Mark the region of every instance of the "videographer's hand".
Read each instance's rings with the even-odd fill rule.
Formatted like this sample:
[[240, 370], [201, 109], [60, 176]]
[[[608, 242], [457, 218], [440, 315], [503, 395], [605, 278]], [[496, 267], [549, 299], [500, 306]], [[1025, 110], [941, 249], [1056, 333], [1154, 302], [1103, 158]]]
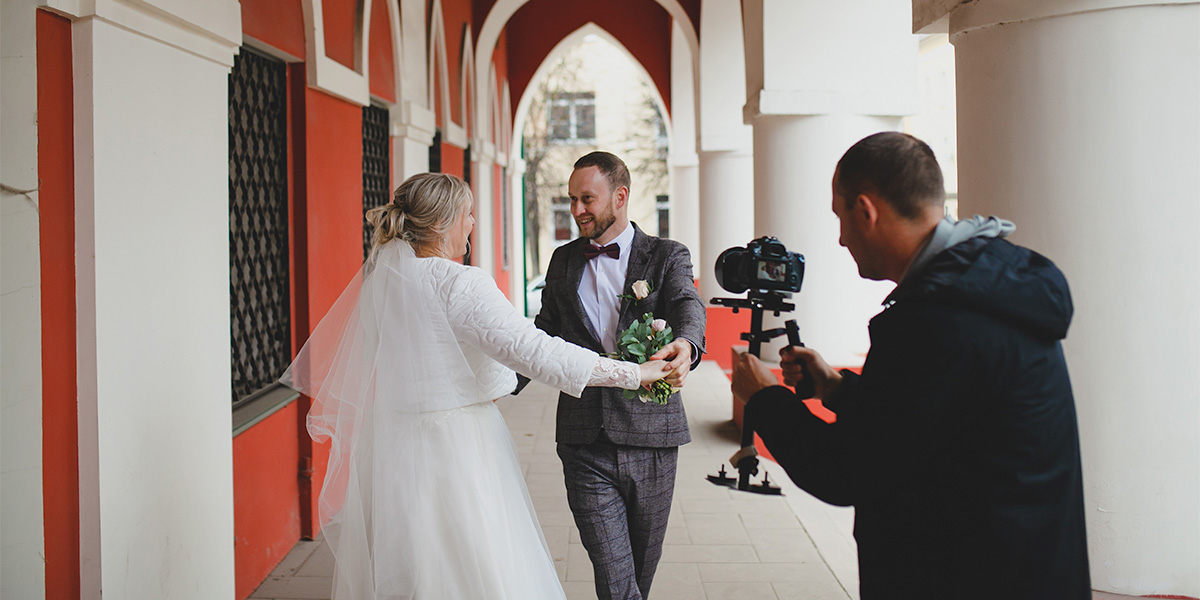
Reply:
[[814, 350], [806, 347], [786, 346], [780, 350], [782, 372], [785, 384], [795, 387], [805, 378], [804, 369], [805, 365], [815, 387], [815, 398], [825, 399], [832, 395], [842, 381], [842, 375], [834, 369]]
[[779, 385], [777, 377], [759, 358], [748, 352], [742, 352], [733, 366], [731, 386], [734, 396], [747, 400], [754, 394], [767, 387]]

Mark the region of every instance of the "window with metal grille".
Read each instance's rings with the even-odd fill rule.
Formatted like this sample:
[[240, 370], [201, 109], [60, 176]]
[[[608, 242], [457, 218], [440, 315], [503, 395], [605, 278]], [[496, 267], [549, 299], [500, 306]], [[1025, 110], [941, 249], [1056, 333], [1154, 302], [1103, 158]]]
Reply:
[[595, 92], [556, 92], [551, 96], [548, 114], [549, 138], [554, 142], [577, 144], [593, 143], [595, 139]]
[[389, 114], [387, 109], [375, 106], [363, 107], [362, 119], [363, 157], [363, 243], [364, 261], [370, 252], [372, 228], [366, 221], [366, 212], [374, 208], [385, 205], [390, 201], [389, 160]]
[[442, 136], [440, 128], [435, 130], [435, 134], [429, 150], [429, 172], [434, 173], [441, 173], [441, 158]]
[[284, 63], [242, 48], [229, 77], [229, 171], [232, 400], [235, 406], [274, 384], [291, 360], [287, 159], [287, 133], [286, 68]]

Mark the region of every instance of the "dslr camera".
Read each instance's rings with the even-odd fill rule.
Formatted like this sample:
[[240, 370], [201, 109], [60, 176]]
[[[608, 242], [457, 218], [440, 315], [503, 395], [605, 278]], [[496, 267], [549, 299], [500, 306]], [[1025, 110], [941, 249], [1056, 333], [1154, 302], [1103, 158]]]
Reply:
[[735, 247], [727, 249], [720, 254], [715, 265], [715, 276], [720, 286], [731, 293], [742, 293], [749, 289], [756, 290], [790, 292], [799, 292], [803, 281], [805, 265], [804, 255], [789, 251], [777, 238], [764, 236], [750, 242], [744, 247]]

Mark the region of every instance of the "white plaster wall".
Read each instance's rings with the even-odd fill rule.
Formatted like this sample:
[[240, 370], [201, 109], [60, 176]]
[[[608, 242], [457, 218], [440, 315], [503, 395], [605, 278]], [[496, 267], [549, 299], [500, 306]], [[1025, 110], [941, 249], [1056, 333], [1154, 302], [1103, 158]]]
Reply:
[[[960, 212], [996, 213], [1017, 222], [1013, 240], [1045, 254], [1063, 269], [1071, 285], [1076, 313], [1065, 347], [1072, 375], [1080, 423], [1092, 580], [1094, 588], [1133, 595], [1154, 593], [1200, 596], [1200, 344], [1200, 241], [1195, 232], [1200, 209], [1200, 3], [1093, 11], [1003, 24], [951, 16], [958, 67], [960, 175]], [[1075, 9], [1094, 3], [1054, 2], [1038, 6], [1038, 10]]]
[[[0, 378], [0, 597], [37, 599], [45, 596], [42, 475], [42, 434], [39, 228], [36, 191], [26, 195], [0, 192]], [[35, 2], [31, 0], [4, 1], [0, 6], [0, 183], [22, 191], [38, 188], [37, 168]]]
[[84, 598], [145, 598], [227, 599], [234, 595], [230, 378], [227, 93], [229, 67], [114, 25], [102, 18], [84, 18], [74, 24], [78, 240], [81, 526]]

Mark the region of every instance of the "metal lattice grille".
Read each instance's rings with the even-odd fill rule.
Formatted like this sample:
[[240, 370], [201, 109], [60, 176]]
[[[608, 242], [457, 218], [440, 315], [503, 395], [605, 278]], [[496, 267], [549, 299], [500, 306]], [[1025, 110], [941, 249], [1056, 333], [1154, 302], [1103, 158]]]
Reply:
[[289, 364], [291, 358], [286, 113], [286, 68], [283, 62], [252, 53], [244, 49], [237, 56], [229, 79], [230, 267], [232, 343], [232, 387], [234, 403], [272, 384]]
[[370, 209], [384, 205], [390, 200], [389, 179], [389, 142], [388, 109], [372, 106], [363, 107], [363, 210], [364, 214], [363, 233], [364, 261], [370, 251], [372, 228], [366, 221], [365, 214]]

